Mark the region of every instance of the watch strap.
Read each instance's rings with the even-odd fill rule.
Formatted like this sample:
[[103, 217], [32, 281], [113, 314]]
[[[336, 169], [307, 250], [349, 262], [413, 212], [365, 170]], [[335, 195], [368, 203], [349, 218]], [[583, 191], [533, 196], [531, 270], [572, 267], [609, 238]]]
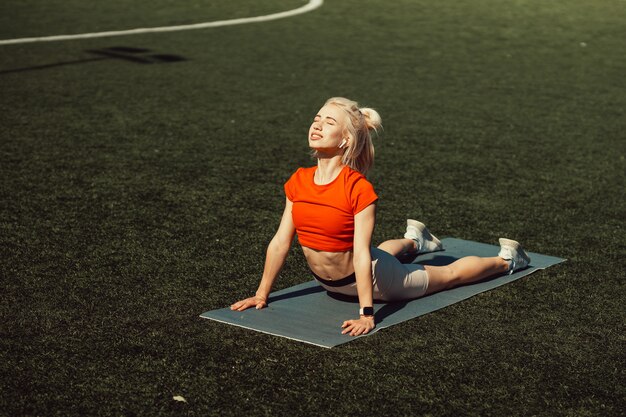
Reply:
[[372, 316], [374, 315], [374, 311], [373, 307], [369, 306], [370, 307], [361, 307], [359, 311], [360, 315], [367, 316]]

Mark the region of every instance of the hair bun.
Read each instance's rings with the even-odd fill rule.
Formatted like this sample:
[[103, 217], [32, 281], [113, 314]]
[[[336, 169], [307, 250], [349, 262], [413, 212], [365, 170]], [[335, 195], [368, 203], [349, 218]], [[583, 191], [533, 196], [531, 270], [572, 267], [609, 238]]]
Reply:
[[371, 108], [363, 107], [358, 110], [364, 115], [367, 128], [370, 130], [378, 131], [378, 130], [382, 125], [382, 120], [378, 112]]

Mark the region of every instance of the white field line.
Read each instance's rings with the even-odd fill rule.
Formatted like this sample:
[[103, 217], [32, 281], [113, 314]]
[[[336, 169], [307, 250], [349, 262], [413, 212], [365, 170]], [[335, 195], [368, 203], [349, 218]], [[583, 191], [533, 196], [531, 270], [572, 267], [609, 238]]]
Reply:
[[224, 26], [263, 22], [285, 18], [309, 12], [322, 6], [324, 0], [310, 0], [307, 4], [299, 8], [287, 11], [267, 15], [252, 17], [217, 21], [175, 26], [171, 26], [148, 28], [140, 28], [127, 30], [67, 35], [61, 35], [41, 37], [36, 37], [2, 40], [0, 40], [0, 45], [19, 44], [37, 42], [46, 42], [81, 39], [120, 36], [151, 33], [181, 31], [210, 28]]

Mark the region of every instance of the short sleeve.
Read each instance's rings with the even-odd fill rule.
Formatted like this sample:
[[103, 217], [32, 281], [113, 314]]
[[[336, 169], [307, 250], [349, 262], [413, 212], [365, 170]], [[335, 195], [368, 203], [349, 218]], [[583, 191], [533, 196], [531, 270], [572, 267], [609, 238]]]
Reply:
[[374, 190], [373, 186], [364, 176], [359, 176], [356, 180], [351, 188], [350, 199], [352, 207], [353, 213], [357, 214], [371, 204], [377, 201], [378, 197]]
[[296, 178], [301, 168], [299, 168], [296, 172], [292, 174], [288, 181], [284, 184], [284, 188], [285, 194], [288, 199], [293, 202], [293, 201], [295, 197], [296, 183], [297, 179]]

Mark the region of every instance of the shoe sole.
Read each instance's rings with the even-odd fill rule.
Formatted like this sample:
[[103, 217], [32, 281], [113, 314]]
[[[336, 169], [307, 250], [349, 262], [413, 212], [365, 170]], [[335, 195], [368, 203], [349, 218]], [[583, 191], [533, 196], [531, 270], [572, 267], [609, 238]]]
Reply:
[[407, 222], [407, 226], [413, 226], [423, 234], [425, 229], [426, 230], [432, 241], [436, 244], [437, 248], [437, 250], [442, 250], [443, 246], [440, 240], [429, 231], [424, 223], [412, 219], [408, 219]]
[[422, 223], [416, 220], [410, 219], [407, 220], [407, 225], [415, 227], [417, 229], [422, 232], [426, 228], [425, 224]]
[[507, 246], [512, 248], [517, 251], [517, 253], [521, 255], [522, 258], [526, 261], [528, 266], [530, 263], [530, 258], [525, 251], [519, 242], [510, 239], [504, 238], [499, 238], [499, 242], [501, 247]]

